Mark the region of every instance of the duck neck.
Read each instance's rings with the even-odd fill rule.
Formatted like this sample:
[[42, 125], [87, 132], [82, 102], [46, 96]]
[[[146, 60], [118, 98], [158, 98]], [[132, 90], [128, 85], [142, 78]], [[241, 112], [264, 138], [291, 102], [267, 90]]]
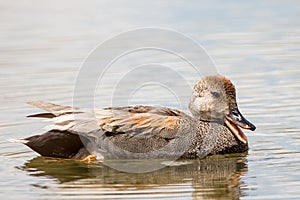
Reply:
[[205, 111], [201, 112], [202, 111], [195, 113], [196, 112], [192, 112], [193, 117], [198, 120], [200, 121], [207, 122], [213, 122], [221, 124], [224, 124], [224, 117], [225, 117], [224, 115], [215, 113], [213, 114], [210, 112], [203, 112]]
[[207, 120], [209, 119], [199, 119], [199, 121], [211, 123], [217, 123], [223, 125], [224, 125], [224, 120], [216, 118], [212, 118], [212, 119]]
[[210, 113], [205, 112], [195, 113], [192, 112], [194, 118], [197, 120], [204, 122], [211, 122], [220, 124], [224, 125], [224, 116], [213, 117]]

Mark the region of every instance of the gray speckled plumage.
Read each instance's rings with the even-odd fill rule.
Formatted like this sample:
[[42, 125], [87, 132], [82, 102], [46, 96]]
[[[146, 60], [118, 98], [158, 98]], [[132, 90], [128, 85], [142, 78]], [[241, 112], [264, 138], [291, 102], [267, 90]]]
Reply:
[[[237, 107], [235, 89], [232, 83], [226, 77], [219, 76], [214, 76], [206, 77], [196, 83], [191, 99], [189, 107], [193, 115], [193, 117], [175, 109], [162, 107], [142, 106], [135, 106], [107, 108], [85, 112], [75, 108], [40, 101], [30, 102], [30, 104], [50, 112], [33, 115], [29, 117], [42, 117], [47, 118], [55, 124], [48, 126], [49, 131], [42, 135], [30, 137], [21, 141], [25, 144], [42, 155], [57, 157], [76, 158], [82, 158], [90, 154], [95, 154], [99, 158], [106, 158], [110, 159], [123, 158], [194, 158], [198, 157], [202, 158], [209, 155], [218, 154], [243, 152], [248, 150], [247, 138], [238, 127], [254, 130], [256, 127], [246, 120], [240, 113]], [[76, 141], [76, 148], [68, 143], [68, 139]]]
[[102, 144], [102, 148], [111, 150], [110, 152], [106, 152], [105, 157], [108, 158], [176, 158], [180, 157], [183, 158], [195, 158], [199, 157], [202, 158], [208, 155], [219, 154], [244, 152], [248, 150], [248, 144], [243, 143], [236, 138], [234, 136], [227, 127], [220, 123], [199, 121], [187, 115], [184, 114], [179, 116], [180, 120], [177, 129], [163, 129], [149, 137], [132, 137], [131, 135], [127, 134], [108, 135], [104, 136], [104, 140], [108, 140], [98, 146], [99, 149]]

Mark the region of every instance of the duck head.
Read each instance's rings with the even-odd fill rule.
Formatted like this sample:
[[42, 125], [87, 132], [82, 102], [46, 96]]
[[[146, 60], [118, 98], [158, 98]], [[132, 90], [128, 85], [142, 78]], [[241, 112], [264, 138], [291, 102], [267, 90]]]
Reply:
[[247, 143], [247, 138], [241, 130], [240, 128], [248, 129], [253, 131], [257, 128], [254, 125], [243, 117], [238, 108], [236, 100], [236, 93], [234, 85], [232, 84], [230, 80], [223, 76], [218, 75], [216, 76], [209, 76], [199, 80], [196, 84], [190, 101], [189, 108], [195, 118], [204, 121], [208, 121], [221, 123], [226, 125], [236, 137], [243, 143]]

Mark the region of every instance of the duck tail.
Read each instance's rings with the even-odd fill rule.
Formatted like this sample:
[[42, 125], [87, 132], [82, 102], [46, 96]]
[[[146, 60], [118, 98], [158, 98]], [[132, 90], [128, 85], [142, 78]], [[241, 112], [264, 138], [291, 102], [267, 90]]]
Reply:
[[48, 118], [53, 118], [59, 116], [63, 114], [76, 112], [77, 108], [74, 108], [70, 106], [64, 106], [43, 101], [31, 101], [26, 103], [39, 108], [49, 112], [29, 115], [26, 117], [31, 117]]
[[21, 143], [25, 144], [29, 142], [29, 140], [23, 139], [19, 139], [11, 138], [13, 139], [8, 139], [9, 142], [16, 143]]

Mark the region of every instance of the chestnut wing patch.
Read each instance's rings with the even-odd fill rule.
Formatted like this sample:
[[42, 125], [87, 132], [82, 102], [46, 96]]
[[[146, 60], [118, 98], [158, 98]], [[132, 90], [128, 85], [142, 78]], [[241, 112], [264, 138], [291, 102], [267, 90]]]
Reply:
[[181, 115], [181, 112], [174, 109], [166, 108], [160, 108], [148, 106], [137, 106], [133, 107], [126, 107], [106, 108], [102, 110], [96, 111], [96, 117], [98, 121], [99, 125], [105, 132], [109, 132], [111, 134], [127, 134], [131, 136], [144, 137], [150, 137], [156, 135], [160, 133], [164, 130], [174, 130], [178, 129]]

